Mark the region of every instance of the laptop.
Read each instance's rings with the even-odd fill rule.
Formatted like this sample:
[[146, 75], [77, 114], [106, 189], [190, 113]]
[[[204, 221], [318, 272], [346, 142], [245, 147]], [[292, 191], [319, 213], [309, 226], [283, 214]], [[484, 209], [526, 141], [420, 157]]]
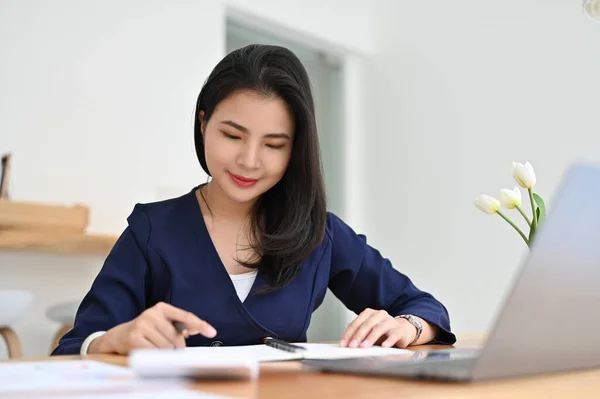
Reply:
[[530, 253], [517, 273], [511, 288], [507, 293], [484, 346], [477, 350], [446, 349], [417, 352], [410, 358], [374, 357], [337, 360], [303, 360], [306, 368], [328, 372], [402, 378], [470, 382], [600, 367], [600, 165], [579, 162], [572, 165], [562, 179], [544, 224], [540, 227], [532, 244]]

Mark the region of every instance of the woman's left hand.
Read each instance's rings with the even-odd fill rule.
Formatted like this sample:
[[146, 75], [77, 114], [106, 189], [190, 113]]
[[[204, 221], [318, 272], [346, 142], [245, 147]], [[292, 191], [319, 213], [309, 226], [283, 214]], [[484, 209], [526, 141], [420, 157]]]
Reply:
[[406, 348], [412, 343], [416, 336], [417, 330], [409, 321], [403, 318], [395, 318], [390, 315], [384, 310], [365, 309], [353, 322], [349, 324], [340, 341], [340, 347], [355, 347], [367, 348], [381, 341], [381, 346], [386, 347], [396, 346], [402, 348]]

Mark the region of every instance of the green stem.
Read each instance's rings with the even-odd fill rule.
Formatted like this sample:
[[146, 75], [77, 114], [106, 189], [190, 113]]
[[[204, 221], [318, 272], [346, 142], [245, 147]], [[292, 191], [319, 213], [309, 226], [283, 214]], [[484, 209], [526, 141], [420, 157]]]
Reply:
[[535, 202], [533, 197], [533, 193], [531, 188], [529, 188], [528, 191], [530, 199], [532, 210], [532, 224], [531, 228], [533, 229], [534, 233], [537, 228], [537, 220]]
[[530, 228], [532, 223], [527, 216], [519, 206], [516, 206], [516, 208], [519, 212], [525, 219]]
[[525, 242], [529, 245], [529, 242], [527, 238], [521, 230], [509, 219], [501, 212], [499, 211], [496, 213], [500, 216], [512, 226], [521, 236]]

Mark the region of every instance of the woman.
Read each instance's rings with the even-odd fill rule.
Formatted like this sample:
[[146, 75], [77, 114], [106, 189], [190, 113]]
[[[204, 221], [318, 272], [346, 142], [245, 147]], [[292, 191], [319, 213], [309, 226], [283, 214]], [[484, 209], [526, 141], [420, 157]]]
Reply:
[[[259, 344], [266, 336], [294, 342], [305, 341], [312, 312], [321, 304], [328, 288], [358, 316], [348, 327], [340, 340], [340, 346], [365, 347], [375, 345], [404, 347], [433, 342], [452, 344], [456, 340], [450, 329], [447, 311], [433, 296], [416, 288], [407, 276], [400, 273], [359, 235], [335, 215], [327, 213], [312, 95], [308, 76], [300, 61], [287, 49], [275, 46], [251, 45], [230, 53], [215, 67], [201, 91], [196, 105], [195, 142], [199, 163], [211, 179], [180, 197], [149, 204], [137, 204], [128, 219], [128, 226], [119, 238], [78, 310], [73, 329], [64, 336], [53, 354], [124, 353], [136, 348], [179, 348], [187, 346]], [[177, 322], [183, 323], [184, 330], [176, 328]]]

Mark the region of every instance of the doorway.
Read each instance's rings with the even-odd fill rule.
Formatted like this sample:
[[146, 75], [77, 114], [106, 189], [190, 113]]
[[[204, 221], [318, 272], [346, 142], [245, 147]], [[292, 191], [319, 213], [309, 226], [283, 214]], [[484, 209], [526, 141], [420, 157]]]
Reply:
[[[228, 19], [226, 33], [226, 53], [250, 44], [269, 44], [283, 46], [294, 52], [306, 69], [310, 79], [315, 108], [316, 120], [322, 159], [328, 206], [328, 210], [343, 218], [344, 214], [344, 185], [343, 160], [342, 103], [342, 78], [341, 63], [337, 57], [261, 30], [250, 28]], [[319, 308], [313, 313], [309, 329], [307, 333], [309, 341], [337, 341], [347, 326], [344, 314], [344, 305], [328, 290], [325, 299]]]

